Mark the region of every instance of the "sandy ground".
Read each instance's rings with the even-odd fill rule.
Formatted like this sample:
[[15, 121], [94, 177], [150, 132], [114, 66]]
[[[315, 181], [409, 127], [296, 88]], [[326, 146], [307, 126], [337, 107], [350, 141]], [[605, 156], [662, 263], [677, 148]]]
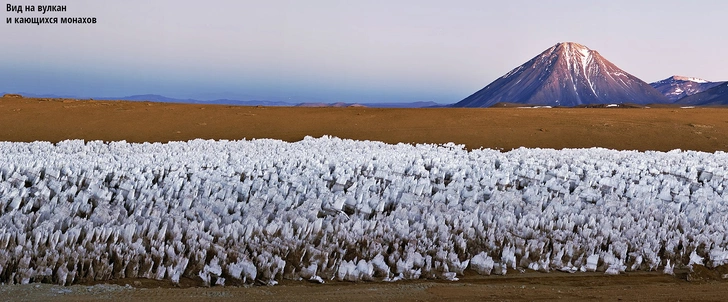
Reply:
[[117, 280], [110, 284], [62, 286], [45, 284], [11, 285], [0, 286], [0, 300], [31, 301], [89, 301], [94, 300], [119, 301], [123, 300], [150, 301], [384, 301], [532, 301], [536, 300], [583, 301], [724, 301], [728, 295], [728, 287], [725, 282], [715, 281], [688, 282], [684, 280], [685, 273], [679, 273], [674, 276], [653, 272], [628, 273], [617, 276], [609, 276], [597, 273], [573, 274], [556, 272], [548, 273], [527, 272], [510, 274], [506, 276], [467, 276], [458, 282], [436, 281], [407, 281], [391, 283], [377, 282], [351, 283], [333, 282], [321, 285], [304, 282], [287, 281], [276, 286], [230, 287], [203, 287], [171, 288], [168, 283], [145, 280]]
[[198, 138], [211, 139], [273, 138], [296, 142], [307, 135], [317, 137], [328, 135], [361, 140], [377, 140], [390, 143], [407, 142], [445, 143], [454, 142], [472, 148], [501, 148], [505, 150], [521, 147], [568, 148], [601, 147], [626, 150], [653, 150], [668, 151], [676, 148], [711, 152], [728, 149], [728, 108], [698, 108], [692, 109], [670, 108], [572, 108], [534, 109], [512, 108], [470, 109], [451, 108], [423, 109], [329, 108], [258, 107], [130, 102], [90, 101], [2, 98], [0, 104], [0, 141], [28, 141], [41, 140], [55, 142], [66, 139], [102, 140], [107, 141], [124, 140], [131, 142], [186, 140]]
[[[30, 141], [41, 140], [55, 142], [66, 139], [142, 142], [161, 142], [199, 138], [210, 139], [273, 138], [296, 142], [307, 135], [318, 137], [328, 135], [361, 140], [377, 140], [392, 143], [404, 142], [435, 143], [454, 142], [472, 148], [486, 147], [508, 150], [519, 147], [568, 148], [601, 147], [626, 150], [697, 150], [709, 152], [728, 150], [728, 108], [706, 108], [592, 109], [580, 108], [526, 109], [519, 108], [459, 109], [288, 108], [282, 107], [239, 107], [219, 105], [191, 105], [136, 102], [59, 100], [20, 98], [0, 98], [0, 141]], [[44, 284], [0, 285], [0, 300], [35, 301], [143, 300], [166, 301], [210, 300], [279, 301], [438, 301], [445, 300], [470, 301], [558, 300], [575, 301], [593, 300], [612, 301], [724, 301], [728, 295], [728, 285], [713, 271], [690, 272], [677, 270], [675, 277], [657, 272], [641, 272], [610, 276], [593, 273], [581, 274], [524, 272], [500, 276], [469, 275], [456, 282], [426, 280], [389, 283], [377, 282], [352, 283], [332, 282], [322, 285], [299, 281], [286, 281], [274, 287], [199, 287], [192, 279], [180, 288], [165, 282], [149, 280], [113, 280], [104, 284], [89, 284], [66, 287]]]

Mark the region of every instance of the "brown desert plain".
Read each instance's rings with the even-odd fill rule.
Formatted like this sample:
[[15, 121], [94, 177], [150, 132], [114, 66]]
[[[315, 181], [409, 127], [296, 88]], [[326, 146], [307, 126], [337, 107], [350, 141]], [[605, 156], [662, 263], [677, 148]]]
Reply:
[[[452, 108], [403, 109], [351, 108], [247, 107], [239, 106], [27, 98], [8, 96], [0, 98], [0, 141], [59, 141], [69, 139], [139, 142], [185, 141], [198, 138], [231, 140], [265, 138], [298, 141], [305, 137], [327, 135], [359, 140], [375, 140], [390, 143], [463, 143], [468, 148], [492, 148], [506, 151], [523, 146], [531, 148], [582, 148], [599, 147], [622, 150], [651, 150], [666, 151], [677, 149], [711, 152], [728, 150], [728, 108], [545, 108], [537, 109], [515, 108], [458, 109]], [[694, 271], [676, 270], [674, 276], [657, 272], [633, 272], [612, 276], [596, 273], [541, 273], [529, 271], [501, 276], [480, 276], [470, 271], [457, 282], [426, 280], [389, 283], [381, 282], [365, 282], [361, 283], [331, 282], [321, 285], [300, 281], [285, 281], [274, 287], [203, 287], [193, 279], [182, 280], [181, 286], [174, 286], [169, 282], [140, 279], [128, 280], [112, 280], [99, 284], [83, 284], [66, 287], [46, 284], [0, 285], [0, 300], [49, 300], [60, 301], [127, 300], [180, 301], [186, 300], [301, 301], [335, 300], [340, 301], [435, 301], [446, 300], [469, 301], [555, 300], [578, 301], [592, 300], [625, 301], [725, 301], [728, 296], [728, 283], [722, 281], [724, 267], [712, 271], [698, 266]]]

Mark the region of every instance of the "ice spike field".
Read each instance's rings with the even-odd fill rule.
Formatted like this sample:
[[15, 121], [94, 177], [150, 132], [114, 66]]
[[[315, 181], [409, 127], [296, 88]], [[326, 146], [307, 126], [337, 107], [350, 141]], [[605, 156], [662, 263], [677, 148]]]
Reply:
[[275, 284], [285, 279], [321, 282], [370, 280], [379, 281], [426, 278], [457, 280], [468, 269], [484, 275], [513, 274], [523, 270], [580, 272], [595, 271], [610, 274], [639, 270], [670, 273], [676, 268], [697, 265], [713, 267], [728, 263], [728, 166], [728, 154], [686, 151], [656, 152], [617, 151], [604, 149], [567, 149], [465, 150], [461, 145], [391, 145], [378, 142], [309, 137], [296, 143], [273, 140], [207, 141], [132, 144], [124, 142], [77, 141], [18, 143], [0, 142], [0, 282], [10, 284], [41, 282], [70, 285], [75, 282], [124, 278], [147, 278], [179, 282], [180, 278], [200, 278], [209, 285], [240, 284]]

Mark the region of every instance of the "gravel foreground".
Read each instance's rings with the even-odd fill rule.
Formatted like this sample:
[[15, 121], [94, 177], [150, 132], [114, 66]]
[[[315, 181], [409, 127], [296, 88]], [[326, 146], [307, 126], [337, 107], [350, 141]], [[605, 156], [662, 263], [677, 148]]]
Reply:
[[728, 292], [725, 282], [713, 280], [700, 280], [686, 281], [689, 272], [681, 271], [674, 276], [657, 273], [633, 273], [614, 276], [592, 273], [548, 273], [527, 272], [510, 276], [483, 277], [479, 276], [468, 276], [457, 282], [435, 281], [406, 281], [390, 283], [371, 283], [332, 282], [322, 285], [303, 282], [284, 282], [276, 286], [216, 287], [200, 287], [174, 288], [167, 284], [145, 279], [116, 280], [117, 284], [105, 284], [62, 286], [46, 284], [0, 285], [0, 301], [120, 301], [124, 300], [145, 301], [375, 301], [521, 301], [548, 300], [575, 301], [723, 301]]

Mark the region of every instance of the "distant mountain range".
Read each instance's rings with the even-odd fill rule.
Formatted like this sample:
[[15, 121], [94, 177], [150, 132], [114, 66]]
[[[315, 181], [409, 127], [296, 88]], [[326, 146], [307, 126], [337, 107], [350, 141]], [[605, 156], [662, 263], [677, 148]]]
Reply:
[[728, 105], [728, 82], [723, 82], [718, 85], [712, 88], [708, 89], [704, 91], [681, 99], [676, 102], [681, 105], [704, 106], [723, 106]]
[[698, 78], [678, 76], [673, 76], [663, 80], [651, 83], [649, 84], [669, 99], [674, 102], [686, 97], [697, 94], [719, 85], [726, 82], [711, 82]]
[[238, 105], [243, 106], [291, 106], [293, 105], [285, 102], [257, 100], [245, 101], [225, 99], [219, 99], [207, 101], [192, 99], [179, 99], [166, 97], [161, 95], [149, 94], [143, 95], [135, 95], [118, 98], [110, 98], [106, 97], [98, 98], [92, 98], [96, 100], [115, 100], [138, 101], [144, 101], [168, 103], [181, 103], [204, 104]]
[[[179, 99], [153, 94], [136, 95], [121, 97], [102, 97], [80, 98], [75, 96], [46, 94], [18, 93], [24, 97], [43, 98], [63, 98], [82, 99], [107, 100], [144, 101], [166, 103], [212, 104], [246, 106], [290, 106], [313, 107], [361, 107], [384, 108], [416, 108], [442, 106], [443, 105], [435, 102], [422, 102], [380, 103], [292, 103], [277, 101], [253, 100], [245, 101], [226, 99], [219, 99], [207, 101], [192, 99]], [[0, 93], [1, 96], [6, 93]]]
[[295, 105], [298, 107], [362, 107], [385, 108], [418, 108], [437, 107], [443, 105], [430, 101], [430, 102], [392, 103], [345, 103], [341, 102], [335, 103], [303, 103]]
[[[566, 42], [558, 43], [522, 65], [517, 67], [473, 94], [452, 106], [457, 107], [487, 107], [502, 104], [498, 106], [564, 106], [568, 107], [616, 104], [632, 104], [636, 105], [686, 103], [691, 105], [718, 104], [727, 97], [723, 91], [719, 89], [722, 82], [709, 82], [702, 79], [674, 76], [664, 80], [649, 84], [617, 67], [599, 54], [598, 52], [578, 43]], [[682, 102], [683, 97], [688, 101]]]

